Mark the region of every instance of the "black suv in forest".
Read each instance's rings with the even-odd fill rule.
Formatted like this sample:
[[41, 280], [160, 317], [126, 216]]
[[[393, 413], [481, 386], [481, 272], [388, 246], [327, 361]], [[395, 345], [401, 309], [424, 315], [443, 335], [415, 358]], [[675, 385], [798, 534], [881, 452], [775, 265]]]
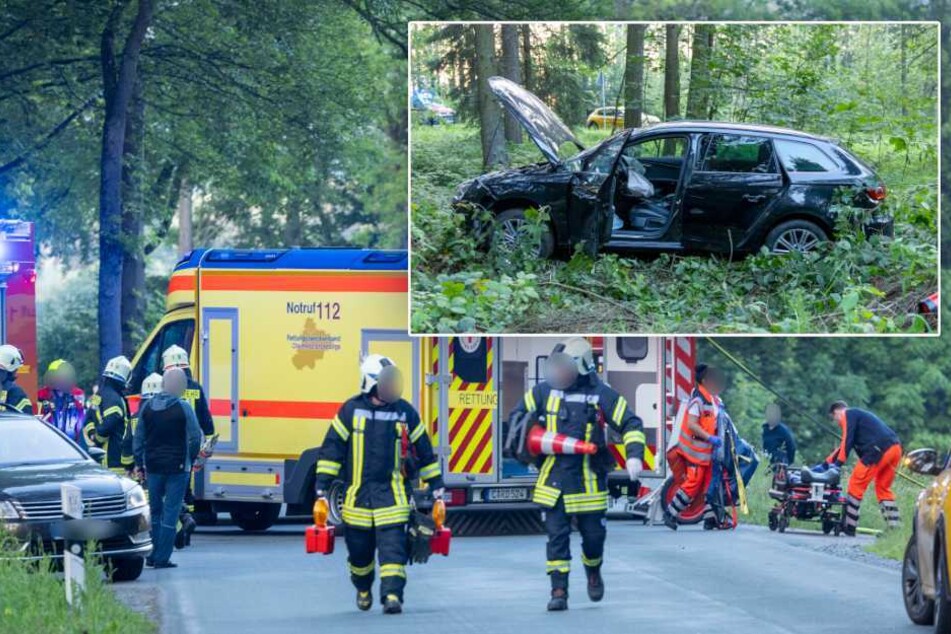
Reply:
[[[709, 122], [679, 121], [622, 131], [585, 150], [562, 120], [537, 97], [510, 80], [493, 76], [488, 84], [505, 109], [520, 122], [546, 158], [547, 162], [486, 174], [460, 184], [452, 203], [458, 212], [470, 214], [476, 230], [482, 232], [483, 208], [494, 217], [492, 236], [504, 246], [516, 244], [525, 234], [525, 210], [546, 208], [551, 219], [541, 238], [540, 255], [547, 257], [583, 242], [589, 252], [611, 249], [669, 252], [706, 251], [733, 254], [753, 252], [765, 245], [773, 253], [806, 252], [834, 236], [837, 213], [846, 206], [861, 209], [866, 233], [893, 234], [893, 219], [877, 211], [886, 195], [885, 185], [867, 165], [830, 139], [771, 126]], [[567, 148], [576, 155], [562, 159]]]

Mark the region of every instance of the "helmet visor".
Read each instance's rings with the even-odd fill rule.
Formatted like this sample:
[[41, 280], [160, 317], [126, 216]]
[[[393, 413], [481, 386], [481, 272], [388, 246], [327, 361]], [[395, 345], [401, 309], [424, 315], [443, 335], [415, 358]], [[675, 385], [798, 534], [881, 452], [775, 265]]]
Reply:
[[555, 352], [550, 355], [547, 360], [545, 366], [545, 377], [547, 382], [554, 388], [560, 390], [564, 390], [572, 386], [577, 380], [579, 376], [578, 365], [575, 359], [566, 353], [560, 352]]
[[394, 403], [401, 398], [403, 387], [403, 379], [400, 371], [395, 365], [389, 365], [382, 368], [378, 376], [377, 383], [377, 395], [379, 399], [387, 403]]

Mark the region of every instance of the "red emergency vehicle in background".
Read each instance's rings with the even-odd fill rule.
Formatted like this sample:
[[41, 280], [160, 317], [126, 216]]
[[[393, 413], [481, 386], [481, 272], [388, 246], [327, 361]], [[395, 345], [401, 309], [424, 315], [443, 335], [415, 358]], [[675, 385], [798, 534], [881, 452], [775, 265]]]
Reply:
[[0, 342], [16, 345], [23, 353], [25, 362], [19, 371], [18, 384], [25, 390], [31, 401], [36, 402], [38, 383], [38, 369], [36, 316], [36, 275], [33, 223], [16, 220], [0, 220]]

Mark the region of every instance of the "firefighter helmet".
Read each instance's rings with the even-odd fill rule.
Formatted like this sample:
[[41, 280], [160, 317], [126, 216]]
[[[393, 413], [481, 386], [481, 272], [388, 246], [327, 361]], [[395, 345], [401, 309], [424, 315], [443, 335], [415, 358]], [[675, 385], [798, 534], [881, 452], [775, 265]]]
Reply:
[[58, 359], [51, 362], [48, 366], [44, 379], [44, 384], [56, 390], [65, 391], [71, 390], [76, 385], [76, 376], [74, 367], [67, 361], [63, 359]]
[[402, 388], [402, 378], [398, 368], [393, 361], [384, 355], [376, 354], [371, 354], [363, 360], [360, 367], [361, 375], [361, 392], [368, 395], [376, 388], [376, 396], [386, 402], [391, 403], [400, 399]]
[[0, 370], [4, 370], [11, 373], [16, 373], [19, 368], [23, 365], [24, 361], [22, 353], [18, 348], [12, 345], [6, 344], [0, 347]]
[[177, 345], [172, 345], [165, 350], [162, 355], [163, 371], [167, 370], [174, 367], [185, 369], [189, 368], [189, 360], [187, 352], [181, 347]]
[[143, 381], [141, 389], [141, 397], [143, 398], [150, 397], [161, 392], [163, 388], [162, 384], [163, 380], [162, 376], [157, 373], [152, 373], [146, 377]]
[[127, 383], [131, 374], [131, 364], [125, 356], [120, 355], [109, 360], [106, 365], [102, 373], [102, 377], [111, 378], [123, 384]]
[[580, 337], [574, 337], [556, 345], [546, 361], [545, 370], [546, 379], [550, 385], [556, 389], [564, 390], [574, 384], [580, 376], [586, 376], [595, 370], [593, 351], [588, 341]]

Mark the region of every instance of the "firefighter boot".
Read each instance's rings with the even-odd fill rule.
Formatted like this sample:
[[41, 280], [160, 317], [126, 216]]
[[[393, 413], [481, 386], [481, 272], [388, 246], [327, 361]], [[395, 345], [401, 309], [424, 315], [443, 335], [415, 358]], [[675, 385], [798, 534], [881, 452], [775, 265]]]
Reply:
[[547, 608], [548, 611], [563, 611], [568, 609], [568, 603], [567, 601], [568, 597], [567, 590], [562, 588], [557, 588], [552, 590], [551, 597], [548, 603]]
[[387, 594], [384, 600], [383, 609], [383, 614], [400, 614], [402, 611], [402, 605], [399, 597], [394, 594]]
[[358, 589], [356, 597], [356, 604], [359, 610], [366, 611], [372, 607], [373, 600], [371, 591], [359, 591]]
[[586, 568], [588, 582], [587, 587], [587, 591], [589, 598], [592, 602], [598, 602], [602, 600], [605, 591], [603, 579], [600, 573], [600, 567]]

